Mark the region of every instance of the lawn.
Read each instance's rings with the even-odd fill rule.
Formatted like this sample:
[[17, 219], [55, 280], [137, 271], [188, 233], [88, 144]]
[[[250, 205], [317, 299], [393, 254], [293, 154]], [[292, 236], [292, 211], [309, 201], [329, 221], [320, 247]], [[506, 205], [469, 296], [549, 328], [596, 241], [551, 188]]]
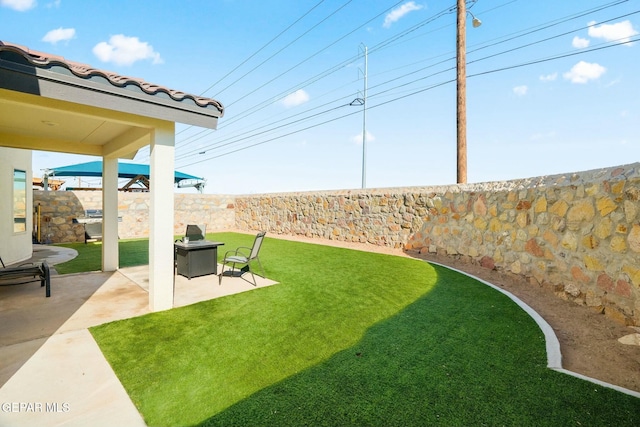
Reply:
[[[56, 270], [59, 274], [68, 274], [80, 272], [100, 271], [102, 267], [102, 242], [91, 242], [89, 243], [71, 243], [57, 245], [74, 249], [78, 252], [78, 256], [70, 261], [55, 266]], [[148, 253], [148, 239], [130, 239], [119, 241], [119, 255], [120, 267], [128, 267], [148, 264], [149, 260]]]
[[[305, 425], [348, 426], [503, 425], [640, 425], [640, 400], [546, 368], [544, 336], [532, 319], [506, 296], [466, 276], [414, 259], [266, 238], [260, 257], [268, 277], [278, 281], [279, 285], [91, 328], [92, 334], [149, 426], [300, 426]], [[219, 232], [211, 239], [224, 241], [227, 248], [251, 244], [252, 236]]]

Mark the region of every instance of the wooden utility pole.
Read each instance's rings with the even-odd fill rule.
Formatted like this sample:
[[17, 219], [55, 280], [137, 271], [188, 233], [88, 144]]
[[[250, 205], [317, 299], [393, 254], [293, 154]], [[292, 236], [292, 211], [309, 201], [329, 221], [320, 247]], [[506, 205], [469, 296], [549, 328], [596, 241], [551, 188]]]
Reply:
[[457, 104], [457, 184], [467, 183], [467, 151], [466, 128], [466, 13], [466, 4], [465, 0], [457, 0]]

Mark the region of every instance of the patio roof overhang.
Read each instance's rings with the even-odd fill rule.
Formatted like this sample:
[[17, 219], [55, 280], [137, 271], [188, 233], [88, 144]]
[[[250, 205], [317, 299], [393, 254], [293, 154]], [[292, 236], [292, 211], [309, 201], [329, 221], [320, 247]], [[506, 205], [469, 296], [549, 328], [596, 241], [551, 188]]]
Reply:
[[216, 100], [187, 94], [137, 79], [102, 70], [44, 53], [32, 51], [25, 47], [0, 41], [0, 146], [130, 159], [134, 156], [138, 149], [149, 144], [149, 132], [161, 122], [174, 122], [215, 129], [219, 118], [224, 115], [224, 107]]

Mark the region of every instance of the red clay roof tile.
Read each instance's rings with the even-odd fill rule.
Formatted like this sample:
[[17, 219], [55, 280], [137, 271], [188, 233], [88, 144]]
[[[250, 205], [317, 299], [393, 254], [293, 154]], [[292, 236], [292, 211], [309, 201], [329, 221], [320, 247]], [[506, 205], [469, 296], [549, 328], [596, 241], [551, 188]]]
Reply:
[[114, 86], [121, 87], [131, 84], [137, 85], [141, 90], [150, 95], [155, 95], [159, 93], [165, 93], [171, 97], [175, 101], [180, 102], [186, 99], [191, 99], [199, 106], [204, 108], [211, 106], [219, 109], [221, 118], [224, 112], [224, 106], [218, 101], [214, 99], [185, 93], [181, 91], [171, 89], [142, 80], [142, 79], [124, 76], [117, 73], [94, 68], [89, 65], [77, 62], [67, 60], [61, 56], [35, 51], [21, 45], [0, 41], [0, 50], [9, 50], [17, 53], [21, 55], [32, 65], [43, 68], [52, 65], [59, 65], [65, 67], [75, 75], [81, 78], [89, 78], [95, 76], [102, 76]]

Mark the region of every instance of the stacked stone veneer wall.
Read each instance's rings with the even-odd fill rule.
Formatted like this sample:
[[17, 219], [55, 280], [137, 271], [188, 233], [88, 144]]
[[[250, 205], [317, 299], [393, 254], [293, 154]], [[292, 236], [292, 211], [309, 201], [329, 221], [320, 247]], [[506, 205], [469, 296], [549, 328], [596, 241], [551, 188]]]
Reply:
[[[33, 200], [34, 208], [40, 207], [40, 241], [44, 243], [63, 243], [80, 241], [84, 241], [84, 226], [78, 223], [74, 223], [72, 219], [84, 217], [85, 214], [83, 205], [72, 192], [48, 191], [33, 191]], [[37, 219], [34, 213], [34, 230], [37, 226]]]
[[[367, 243], [424, 252], [441, 253], [528, 278], [532, 285], [551, 288], [558, 296], [592, 307], [621, 322], [640, 325], [640, 163], [630, 165], [565, 175], [469, 185], [229, 196], [190, 194], [175, 194], [175, 235], [181, 234], [189, 223], [205, 223], [209, 230], [263, 230], [276, 234], [301, 235], [314, 238]], [[43, 240], [53, 242], [84, 241], [83, 225], [73, 223], [73, 219], [83, 217], [85, 209], [101, 209], [102, 194], [98, 191], [56, 192], [34, 191], [34, 206], [41, 205]], [[149, 193], [119, 193], [120, 238], [148, 237]]]
[[362, 242], [460, 257], [468, 261], [527, 277], [533, 285], [549, 287], [559, 296], [594, 308], [623, 323], [640, 325], [640, 163], [620, 167], [571, 174], [495, 183], [454, 186], [254, 195], [236, 197], [236, 224], [237, 228], [353, 242]]
[[[34, 206], [41, 206], [41, 242], [60, 243], [84, 241], [84, 225], [73, 221], [84, 218], [86, 209], [102, 209], [102, 191], [34, 191]], [[175, 216], [174, 231], [176, 235], [183, 234], [187, 224], [206, 224], [207, 231], [226, 230], [234, 227], [234, 196], [191, 194], [175, 194], [174, 205]], [[149, 237], [149, 215], [150, 193], [118, 192], [118, 213], [119, 219], [118, 230], [120, 238]]]

